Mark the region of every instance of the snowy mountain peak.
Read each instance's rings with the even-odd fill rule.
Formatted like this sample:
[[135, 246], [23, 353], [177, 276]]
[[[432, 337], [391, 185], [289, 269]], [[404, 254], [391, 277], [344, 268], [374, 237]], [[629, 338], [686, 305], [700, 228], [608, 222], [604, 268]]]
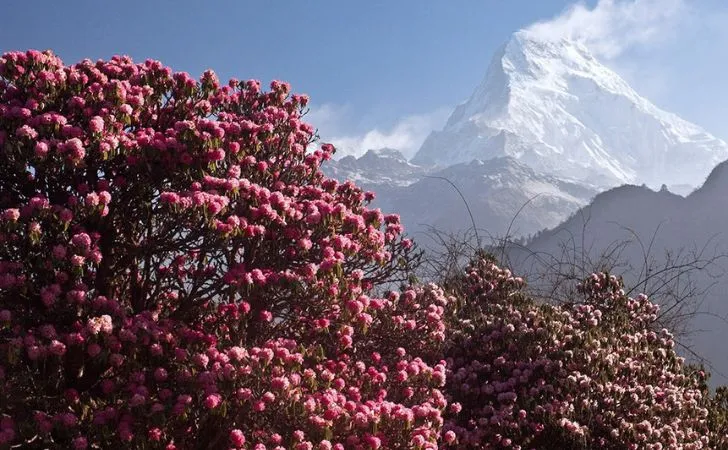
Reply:
[[594, 80], [600, 87], [614, 93], [625, 95], [640, 103], [650, 103], [645, 101], [616, 73], [603, 65], [592, 55], [585, 45], [579, 42], [562, 38], [558, 40], [544, 40], [528, 31], [523, 30], [515, 33], [505, 46], [501, 62], [502, 70], [511, 77], [512, 84], [533, 82], [539, 83], [541, 88], [568, 91], [569, 87], [568, 76], [580, 76]]
[[327, 175], [340, 180], [352, 180], [368, 188], [376, 186], [380, 187], [406, 186], [415, 182], [424, 174], [424, 169], [409, 162], [400, 151], [388, 148], [371, 149], [358, 158], [350, 155], [338, 160], [328, 161], [322, 168]]
[[541, 66], [540, 63], [546, 61], [554, 61], [558, 64], [576, 69], [588, 69], [594, 58], [585, 46], [576, 41], [571, 41], [566, 39], [552, 40], [542, 40], [525, 29], [514, 34], [504, 47], [502, 61], [503, 69], [515, 74], [532, 75], [540, 77], [553, 75], [552, 67]]
[[372, 160], [384, 158], [407, 164], [407, 160], [402, 153], [398, 150], [390, 148], [384, 148], [378, 149], [370, 149], [361, 157], [364, 161], [368, 160]]
[[565, 39], [549, 40], [525, 30], [518, 32], [496, 53], [483, 80], [468, 101], [456, 108], [442, 131], [432, 132], [413, 159], [415, 164], [441, 166], [478, 159], [485, 160], [500, 156], [511, 156], [541, 172], [603, 186], [611, 186], [626, 183], [643, 183], [659, 187], [662, 183], [698, 186], [717, 163], [728, 158], [728, 145], [695, 125], [660, 109], [639, 95], [615, 72], [599, 62], [582, 43]]

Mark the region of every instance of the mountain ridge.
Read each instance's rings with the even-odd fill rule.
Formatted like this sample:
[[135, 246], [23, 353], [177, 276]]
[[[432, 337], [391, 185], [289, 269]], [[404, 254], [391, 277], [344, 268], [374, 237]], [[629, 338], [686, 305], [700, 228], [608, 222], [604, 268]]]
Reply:
[[[627, 288], [637, 288], [634, 294], [660, 288], [653, 297], [666, 311], [675, 310], [685, 322], [677, 328], [695, 331], [684, 337], [684, 344], [710, 363], [714, 376], [711, 382], [714, 386], [728, 381], [728, 358], [721, 344], [728, 339], [728, 304], [724, 301], [728, 286], [728, 208], [725, 193], [728, 188], [728, 161], [717, 165], [699, 188], [684, 198], [664, 190], [656, 191], [643, 186], [623, 185], [598, 194], [589, 204], [579, 209], [560, 225], [540, 233], [522, 245], [514, 245], [506, 251], [509, 268], [526, 277], [532, 292], [553, 295], [555, 269], [562, 274], [576, 268], [575, 275], [582, 276], [593, 270], [609, 269], [610, 273], [624, 277]], [[652, 277], [652, 282], [641, 282], [647, 277]], [[651, 265], [651, 270], [646, 270], [644, 263]]]

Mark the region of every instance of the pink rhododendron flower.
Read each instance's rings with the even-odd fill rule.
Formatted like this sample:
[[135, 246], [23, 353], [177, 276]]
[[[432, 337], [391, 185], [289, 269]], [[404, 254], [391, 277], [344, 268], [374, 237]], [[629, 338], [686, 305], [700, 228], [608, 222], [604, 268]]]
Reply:
[[104, 127], [104, 119], [99, 116], [93, 116], [89, 122], [89, 130], [94, 133], [99, 133], [103, 131]]

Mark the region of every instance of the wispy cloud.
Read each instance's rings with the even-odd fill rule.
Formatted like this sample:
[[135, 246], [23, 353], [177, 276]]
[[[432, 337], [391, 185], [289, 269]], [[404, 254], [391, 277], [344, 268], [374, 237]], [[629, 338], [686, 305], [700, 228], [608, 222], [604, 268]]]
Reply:
[[623, 1], [607, 0], [600, 0], [593, 9], [581, 3], [574, 4], [559, 15], [549, 20], [535, 23], [527, 29], [545, 39], [569, 38], [582, 41], [598, 56], [606, 58], [614, 58], [634, 46], [647, 46], [663, 40], [674, 34], [674, 26], [682, 20], [689, 9], [685, 0], [627, 0]]
[[413, 156], [431, 131], [441, 128], [453, 108], [446, 107], [439, 108], [427, 113], [405, 116], [389, 126], [383, 126], [359, 132], [352, 132], [351, 119], [353, 113], [350, 107], [339, 105], [326, 104], [318, 107], [313, 107], [305, 119], [318, 129], [322, 142], [332, 143], [337, 149], [337, 158], [346, 155], [360, 156], [370, 149], [391, 148], [401, 151], [408, 158]]
[[659, 106], [726, 138], [724, 118], [728, 112], [728, 98], [723, 75], [728, 67], [728, 51], [724, 44], [728, 35], [728, 8], [724, 2], [701, 0], [601, 0], [592, 8], [582, 3], [574, 4], [555, 17], [534, 24], [526, 29], [545, 39], [567, 38], [581, 41], [604, 63], [623, 77], [639, 93]]

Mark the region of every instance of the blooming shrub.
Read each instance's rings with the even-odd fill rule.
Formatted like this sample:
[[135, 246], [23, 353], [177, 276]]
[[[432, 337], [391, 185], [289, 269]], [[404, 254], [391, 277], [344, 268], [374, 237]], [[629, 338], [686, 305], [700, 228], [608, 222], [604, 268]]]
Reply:
[[212, 71], [197, 80], [150, 60], [138, 65], [125, 57], [66, 66], [50, 52], [10, 52], [0, 57], [0, 447], [69, 448], [275, 448], [316, 449], [436, 448], [446, 401], [439, 389], [445, 384], [445, 366], [436, 359], [445, 335], [442, 315], [449, 300], [436, 286], [419, 287], [377, 299], [372, 290], [380, 282], [405, 279], [413, 245], [401, 236], [399, 218], [367, 207], [372, 196], [353, 185], [324, 178], [318, 166], [334, 152], [330, 145], [307, 153], [315, 130], [301, 120], [308, 99], [289, 93], [289, 85], [274, 81], [266, 92], [257, 81], [220, 83]]
[[[710, 400], [708, 421], [710, 432], [710, 444], [712, 448], [728, 448], [728, 387], [722, 386], [717, 388], [715, 393]], [[707, 393], [708, 389], [706, 385], [703, 390]]]
[[626, 297], [620, 280], [606, 274], [595, 274], [579, 287], [584, 298], [575, 304], [556, 306], [535, 303], [520, 291], [523, 281], [486, 258], [474, 262], [463, 276], [451, 284], [458, 287], [461, 298], [459, 305], [460, 329], [448, 351], [448, 371], [447, 392], [452, 401], [443, 436], [455, 448], [567, 449], [685, 449], [716, 448], [709, 443], [707, 399], [704, 373], [690, 369], [675, 352], [672, 337], [668, 331], [651, 329], [659, 307], [644, 296], [633, 298]]

